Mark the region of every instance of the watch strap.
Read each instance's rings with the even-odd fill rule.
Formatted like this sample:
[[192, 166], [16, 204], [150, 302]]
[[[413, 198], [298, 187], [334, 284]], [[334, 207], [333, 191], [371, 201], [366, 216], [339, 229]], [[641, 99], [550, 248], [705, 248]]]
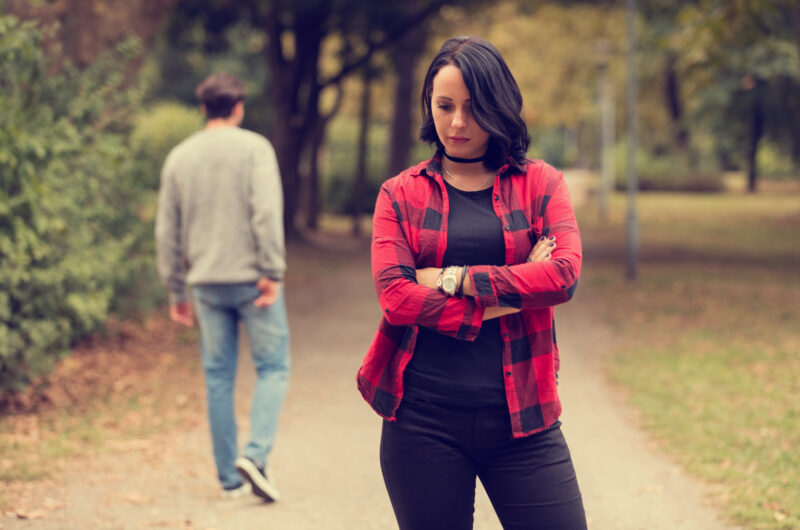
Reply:
[[460, 280], [456, 295], [459, 297], [463, 297], [463, 289], [465, 278], [466, 277], [469, 266], [465, 265], [462, 270], [461, 280]]

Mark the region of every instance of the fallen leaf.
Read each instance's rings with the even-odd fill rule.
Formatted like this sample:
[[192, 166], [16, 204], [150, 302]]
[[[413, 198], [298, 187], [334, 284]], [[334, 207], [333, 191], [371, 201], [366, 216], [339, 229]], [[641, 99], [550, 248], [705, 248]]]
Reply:
[[28, 520], [39, 519], [44, 518], [45, 514], [42, 510], [35, 510], [29, 511], [19, 510], [15, 513], [18, 519]]
[[64, 503], [54, 499], [47, 497], [43, 500], [43, 506], [45, 509], [52, 510], [58, 509], [64, 507]]
[[122, 496], [122, 499], [128, 503], [140, 505], [144, 504], [148, 501], [144, 496], [139, 493], [131, 492], [133, 493], [127, 493]]

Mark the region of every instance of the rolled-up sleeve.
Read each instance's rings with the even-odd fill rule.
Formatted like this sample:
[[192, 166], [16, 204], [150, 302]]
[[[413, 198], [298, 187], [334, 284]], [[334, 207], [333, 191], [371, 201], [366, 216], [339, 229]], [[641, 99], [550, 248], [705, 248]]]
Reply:
[[575, 292], [580, 274], [582, 255], [581, 241], [577, 223], [567, 187], [562, 175], [558, 174], [556, 178], [549, 179], [544, 189], [542, 204], [543, 234], [556, 237], [557, 245], [549, 261], [501, 266], [471, 266], [468, 273], [475, 292], [474, 301], [481, 307], [503, 306], [524, 309], [553, 306], [569, 301]]
[[389, 324], [396, 326], [418, 325], [427, 327], [442, 334], [465, 340], [474, 340], [479, 333], [483, 317], [483, 308], [472, 299], [447, 296], [438, 290], [419, 285], [416, 280], [416, 265], [403, 224], [401, 203], [393, 195], [395, 190], [386, 182], [379, 192], [374, 214], [371, 256], [373, 276], [383, 315]]

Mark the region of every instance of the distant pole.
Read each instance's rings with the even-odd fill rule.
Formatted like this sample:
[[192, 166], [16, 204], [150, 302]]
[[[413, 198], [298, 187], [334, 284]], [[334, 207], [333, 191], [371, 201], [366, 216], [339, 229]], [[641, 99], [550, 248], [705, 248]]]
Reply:
[[599, 197], [599, 218], [601, 222], [606, 222], [608, 218], [608, 199], [615, 172], [613, 150], [615, 139], [614, 105], [611, 82], [608, 72], [609, 42], [602, 41], [598, 44], [599, 76], [599, 91], [601, 118], [601, 174], [602, 174]]
[[628, 42], [627, 63], [628, 74], [627, 79], [627, 130], [628, 134], [627, 151], [627, 251], [626, 278], [630, 281], [636, 280], [637, 276], [638, 248], [638, 224], [636, 208], [636, 200], [638, 187], [636, 161], [636, 143], [637, 138], [636, 123], [637, 82], [636, 59], [636, 36], [635, 32], [636, 6], [636, 0], [627, 0], [627, 38]]

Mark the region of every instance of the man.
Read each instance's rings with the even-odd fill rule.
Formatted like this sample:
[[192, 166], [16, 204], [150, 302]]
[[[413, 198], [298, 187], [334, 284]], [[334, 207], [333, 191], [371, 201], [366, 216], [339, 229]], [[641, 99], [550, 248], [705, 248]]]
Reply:
[[[216, 466], [225, 497], [237, 497], [252, 492], [269, 502], [281, 498], [267, 465], [287, 387], [290, 364], [288, 326], [281, 282], [286, 268], [282, 218], [282, 188], [274, 149], [265, 137], [240, 128], [244, 113], [244, 84], [236, 77], [222, 73], [210, 76], [198, 86], [196, 93], [207, 119], [206, 127], [183, 141], [170, 152], [162, 170], [156, 227], [158, 270], [169, 291], [171, 320], [191, 327], [196, 312], [201, 334], [201, 351], [206, 380], [209, 418]], [[233, 398], [238, 352], [238, 331], [240, 321], [246, 332], [257, 375], [251, 411], [250, 440], [239, 458]], [[186, 292], [188, 284], [195, 306], [194, 310]]]

